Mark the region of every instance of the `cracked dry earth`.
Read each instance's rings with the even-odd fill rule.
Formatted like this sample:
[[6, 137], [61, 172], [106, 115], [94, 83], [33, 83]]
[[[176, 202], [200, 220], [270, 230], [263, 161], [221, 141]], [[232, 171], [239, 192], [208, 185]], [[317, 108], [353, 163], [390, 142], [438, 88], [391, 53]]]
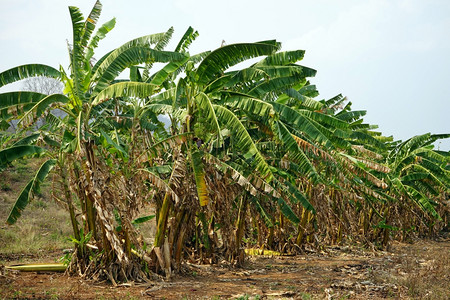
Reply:
[[413, 244], [393, 243], [389, 252], [369, 252], [347, 247], [327, 248], [324, 252], [309, 251], [304, 255], [275, 257], [257, 256], [248, 258], [244, 268], [233, 268], [226, 264], [204, 265], [186, 264], [182, 275], [177, 275], [166, 281], [160, 280], [145, 284], [129, 283], [114, 287], [105, 282], [92, 282], [56, 273], [20, 273], [8, 271], [3, 268], [0, 272], [0, 299], [191, 299], [382, 299], [386, 298], [399, 299], [450, 299], [450, 238], [442, 238], [434, 241], [418, 241]]

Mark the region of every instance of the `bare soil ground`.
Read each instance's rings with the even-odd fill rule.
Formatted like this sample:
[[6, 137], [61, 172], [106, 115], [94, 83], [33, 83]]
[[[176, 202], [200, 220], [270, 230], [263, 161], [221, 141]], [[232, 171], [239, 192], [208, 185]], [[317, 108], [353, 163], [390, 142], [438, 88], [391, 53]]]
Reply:
[[[328, 248], [322, 252], [312, 251], [304, 255], [273, 257], [260, 256], [248, 257], [244, 268], [234, 268], [225, 263], [213, 266], [185, 264], [183, 273], [168, 280], [158, 280], [148, 283], [129, 283], [114, 287], [106, 282], [92, 282], [58, 273], [19, 272], [7, 270], [2, 266], [0, 270], [0, 299], [177, 299], [382, 299], [386, 298], [399, 299], [450, 299], [450, 237], [444, 237], [434, 240], [423, 240], [408, 244], [394, 242], [389, 252], [370, 252], [348, 247], [340, 247]], [[0, 259], [10, 265], [17, 261], [53, 261], [62, 254], [56, 252], [44, 257], [17, 257], [4, 255]]]

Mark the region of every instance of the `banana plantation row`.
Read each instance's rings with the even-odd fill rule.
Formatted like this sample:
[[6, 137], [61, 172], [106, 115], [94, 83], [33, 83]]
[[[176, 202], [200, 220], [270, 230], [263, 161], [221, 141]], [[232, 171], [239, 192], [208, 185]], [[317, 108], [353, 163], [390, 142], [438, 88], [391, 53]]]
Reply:
[[[304, 57], [304, 51], [280, 51], [281, 44], [275, 40], [227, 45], [214, 50], [191, 55], [187, 50], [199, 34], [190, 27], [171, 51], [166, 49], [173, 33], [172, 27], [166, 32], [136, 38], [96, 60], [93, 55], [97, 45], [115, 25], [115, 18], [94, 30], [102, 8], [98, 1], [86, 19], [76, 7], [69, 7], [73, 28], [73, 42], [69, 45], [70, 67], [66, 69], [37, 64], [23, 65], [0, 73], [0, 87], [30, 77], [43, 76], [60, 80], [65, 86], [64, 93], [48, 95], [27, 91], [7, 92], [0, 94], [1, 127], [5, 130], [13, 119], [18, 120], [21, 131], [15, 134], [1, 133], [0, 168], [5, 168], [15, 160], [36, 156], [45, 157], [44, 162], [30, 182], [24, 187], [11, 211], [7, 223], [13, 224], [46, 178], [53, 172], [53, 197], [67, 209], [73, 229], [74, 253], [69, 266], [71, 271], [80, 275], [106, 278], [112, 281], [145, 280], [154, 273], [169, 275], [187, 259], [209, 264], [223, 258], [236, 263], [242, 262], [245, 248], [263, 248], [285, 253], [295, 253], [307, 244], [315, 246], [345, 243], [355, 243], [384, 248], [390, 240], [435, 233], [449, 224], [450, 152], [434, 150], [433, 143], [438, 139], [449, 138], [450, 134], [416, 136], [404, 141], [395, 141], [374, 130], [378, 127], [363, 122], [364, 111], [352, 110], [350, 102], [340, 95], [328, 100], [317, 100], [318, 90], [309, 80], [317, 71], [297, 63]], [[150, 206], [155, 207], [156, 235], [142, 238], [137, 225], [154, 218], [143, 213]], [[37, 129], [32, 125], [39, 119], [45, 119], [45, 125]], [[55, 116], [55, 108], [64, 111], [64, 117]], [[239, 63], [250, 60], [246, 67], [238, 68]], [[129, 74], [129, 79], [119, 79], [120, 74]], [[154, 244], [145, 244], [149, 238]]]

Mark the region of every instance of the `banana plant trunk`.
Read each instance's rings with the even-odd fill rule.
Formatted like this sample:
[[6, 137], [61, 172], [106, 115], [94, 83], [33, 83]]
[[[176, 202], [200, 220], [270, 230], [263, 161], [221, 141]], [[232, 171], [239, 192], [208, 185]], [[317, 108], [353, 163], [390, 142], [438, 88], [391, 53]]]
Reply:
[[237, 222], [236, 223], [236, 238], [235, 236], [236, 242], [236, 254], [238, 254], [241, 246], [242, 240], [244, 235], [245, 223], [246, 215], [248, 204], [248, 197], [244, 194], [241, 199], [240, 204]]
[[[74, 208], [72, 196], [68, 185], [67, 177], [67, 173], [63, 166], [60, 165], [60, 175], [62, 179], [64, 192], [68, 207], [73, 231], [75, 239], [79, 242], [81, 240], [80, 233], [78, 226], [78, 225], [75, 214], [75, 208]], [[75, 245], [78, 250], [81, 255], [83, 251], [83, 250], [79, 244], [75, 244]]]
[[154, 243], [155, 248], [156, 247], [161, 247], [163, 244], [166, 231], [169, 212], [171, 205], [171, 199], [170, 194], [166, 191], [162, 205], [159, 211], [157, 226]]

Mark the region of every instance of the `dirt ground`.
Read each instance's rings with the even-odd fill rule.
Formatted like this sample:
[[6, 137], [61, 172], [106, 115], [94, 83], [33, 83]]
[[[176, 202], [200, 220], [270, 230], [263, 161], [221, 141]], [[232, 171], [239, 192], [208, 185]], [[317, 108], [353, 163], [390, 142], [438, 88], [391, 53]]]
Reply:
[[[175, 275], [169, 280], [160, 280], [149, 283], [129, 283], [114, 287], [105, 282], [92, 282], [58, 273], [19, 272], [7, 270], [2, 266], [0, 270], [0, 299], [7, 299], [205, 299], [381, 299], [385, 298], [402, 299], [450, 299], [450, 238], [442, 238], [438, 240], [419, 241], [412, 244], [394, 243], [389, 252], [370, 252], [348, 247], [333, 247], [320, 252], [312, 250], [303, 255], [274, 257], [262, 256], [249, 257], [244, 268], [234, 268], [225, 263], [213, 266], [186, 264], [182, 275]], [[51, 257], [57, 257], [59, 253], [53, 253], [46, 257], [2, 257], [3, 261], [11, 260], [10, 265], [18, 261], [51, 261]]]

